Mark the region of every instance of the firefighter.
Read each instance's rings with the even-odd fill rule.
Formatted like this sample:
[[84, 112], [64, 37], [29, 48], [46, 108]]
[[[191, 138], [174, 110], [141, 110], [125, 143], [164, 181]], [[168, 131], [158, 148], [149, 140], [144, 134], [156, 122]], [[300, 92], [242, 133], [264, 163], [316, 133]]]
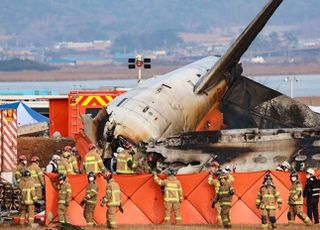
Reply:
[[138, 164], [136, 172], [141, 174], [145, 174], [152, 173], [151, 163], [152, 161], [152, 154], [150, 153], [148, 153], [147, 156], [143, 157], [138, 160]]
[[22, 174], [22, 179], [19, 184], [19, 188], [21, 189], [22, 193], [22, 203], [20, 217], [20, 224], [23, 225], [25, 224], [26, 216], [27, 213], [28, 215], [28, 219], [31, 226], [34, 224], [34, 218], [35, 208], [34, 203], [38, 201], [37, 195], [35, 189], [34, 181], [31, 176], [31, 172], [29, 170], [25, 170]]
[[71, 199], [71, 194], [72, 190], [67, 178], [65, 174], [59, 173], [57, 177], [57, 181], [53, 181], [53, 185], [58, 191], [58, 208], [57, 213], [58, 217], [58, 221], [62, 223], [68, 223], [68, 219], [67, 212]]
[[19, 158], [19, 160], [16, 171], [15, 172], [15, 177], [17, 185], [19, 185], [20, 182], [22, 178], [22, 173], [26, 170], [27, 166], [27, 159], [25, 155], [20, 155]]
[[99, 173], [103, 172], [103, 173], [107, 171], [100, 156], [97, 152], [96, 150], [96, 146], [93, 144], [89, 144], [88, 149], [89, 147], [89, 151], [86, 155], [83, 162], [84, 168], [85, 173], [93, 172], [94, 173]]
[[319, 179], [315, 176], [315, 172], [312, 168], [308, 168], [306, 172], [307, 172], [307, 178], [305, 186], [303, 193], [303, 197], [306, 197], [307, 210], [307, 214], [311, 221], [314, 217], [314, 222], [315, 224], [319, 224], [319, 216], [318, 207], [319, 199], [320, 187], [320, 183]]
[[60, 156], [55, 154], [52, 157], [52, 158], [49, 163], [46, 167], [46, 172], [53, 173], [58, 173], [58, 164], [60, 160]]
[[123, 210], [121, 204], [121, 193], [119, 184], [112, 178], [112, 174], [109, 174], [106, 179], [107, 179], [107, 183], [108, 183], [106, 191], [106, 194], [102, 199], [100, 204], [102, 208], [106, 203], [107, 205], [107, 222], [108, 228], [116, 228], [116, 212], [118, 208], [122, 214]]
[[[219, 175], [222, 173], [222, 169], [220, 169], [220, 164], [216, 161], [212, 161], [210, 162], [211, 168], [208, 179], [208, 184], [215, 187], [214, 188], [215, 193], [216, 195], [218, 191], [220, 186], [220, 183], [218, 179]], [[221, 214], [221, 208], [218, 202], [217, 204], [213, 205], [212, 209], [213, 208], [216, 208], [217, 212], [217, 221], [220, 226], [222, 226], [222, 222], [220, 212]]]
[[86, 190], [86, 194], [84, 198], [81, 203], [81, 205], [85, 205], [84, 212], [84, 216], [87, 222], [87, 225], [92, 226], [94, 225], [94, 212], [96, 205], [97, 196], [98, 192], [98, 186], [96, 183], [96, 176], [94, 172], [89, 172], [88, 175], [88, 185]]
[[31, 161], [31, 165], [27, 168], [30, 172], [32, 177], [33, 178], [35, 187], [38, 200], [42, 200], [42, 189], [44, 186], [44, 177], [42, 169], [39, 166], [39, 164], [40, 160], [38, 156], [32, 156]]
[[134, 174], [136, 171], [138, 165], [136, 161], [133, 156], [134, 153], [132, 149], [130, 150], [131, 147], [129, 147], [125, 149], [121, 147], [120, 146], [117, 150], [118, 155], [117, 158], [117, 171], [116, 169], [117, 174]]
[[70, 151], [71, 155], [70, 158], [70, 162], [72, 166], [73, 171], [75, 174], [79, 174], [80, 172], [80, 170], [78, 164], [77, 151], [76, 147], [72, 147]]
[[260, 188], [257, 197], [256, 202], [256, 206], [259, 210], [260, 209], [262, 221], [262, 228], [266, 228], [268, 227], [267, 220], [268, 216], [271, 223], [272, 228], [275, 229], [276, 227], [276, 218], [275, 216], [276, 202], [279, 210], [281, 210], [282, 204], [282, 200], [279, 193], [273, 183], [271, 175], [267, 173], [264, 178], [264, 180], [263, 184]]
[[298, 179], [298, 173], [295, 171], [293, 171], [290, 176], [290, 178], [292, 185], [290, 189], [290, 193], [288, 201], [289, 207], [288, 216], [287, 214], [289, 224], [294, 224], [295, 222], [295, 218], [296, 214], [306, 225], [311, 225], [311, 221], [307, 215], [303, 212], [303, 193], [302, 186]]
[[72, 167], [69, 161], [71, 155], [70, 152], [66, 151], [62, 154], [62, 157], [58, 164], [58, 173], [65, 174], [74, 174], [73, 171]]
[[70, 155], [69, 160], [69, 165], [71, 166], [72, 174], [77, 174], [79, 173], [79, 169], [77, 160], [75, 156], [72, 152], [72, 147], [68, 145], [64, 147], [64, 153], [62, 154], [67, 154], [67, 155], [69, 154]]
[[172, 169], [168, 169], [168, 175], [167, 179], [163, 180], [162, 180], [158, 177], [156, 173], [154, 173], [154, 180], [158, 185], [163, 186], [164, 186], [164, 199], [165, 215], [164, 219], [166, 225], [170, 223], [170, 218], [172, 210], [173, 210], [175, 216], [176, 224], [180, 224], [181, 222], [180, 207], [180, 203], [184, 200], [182, 187], [180, 181], [176, 178], [175, 173], [176, 175], [176, 171]]
[[234, 193], [234, 189], [232, 185], [228, 180], [228, 176], [226, 172], [224, 170], [218, 177], [219, 182], [220, 184], [218, 189], [213, 203], [213, 207], [217, 203], [220, 205], [221, 209], [221, 220], [224, 228], [231, 228], [230, 216], [229, 212], [232, 204], [232, 200]]

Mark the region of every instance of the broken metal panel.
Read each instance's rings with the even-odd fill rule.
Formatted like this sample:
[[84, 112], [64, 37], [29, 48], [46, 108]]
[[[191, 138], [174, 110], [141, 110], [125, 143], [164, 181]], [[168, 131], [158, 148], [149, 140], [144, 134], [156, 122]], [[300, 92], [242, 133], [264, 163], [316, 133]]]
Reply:
[[[236, 165], [238, 171], [250, 171], [274, 169], [285, 160], [291, 162], [293, 166], [298, 164], [300, 158], [304, 158], [303, 162], [309, 167], [315, 167], [319, 165], [320, 161], [315, 160], [320, 152], [320, 129], [308, 129], [298, 128], [296, 129], [289, 128], [285, 129], [242, 129], [204, 132], [190, 132], [177, 135], [156, 142], [147, 147], [147, 151], [160, 153], [165, 157], [165, 161], [168, 165], [178, 159], [185, 165], [191, 164], [192, 162], [199, 161], [200, 168], [205, 167], [204, 163], [213, 156], [222, 165], [232, 163]], [[196, 166], [192, 168], [196, 171]]]
[[228, 128], [262, 128], [266, 129], [275, 128], [298, 127], [302, 127], [306, 128], [310, 127], [320, 127], [320, 116], [309, 108], [301, 103], [283, 95], [279, 92], [269, 88], [242, 76], [242, 77], [236, 80], [223, 97], [222, 102], [221, 109], [224, 115], [224, 122]]

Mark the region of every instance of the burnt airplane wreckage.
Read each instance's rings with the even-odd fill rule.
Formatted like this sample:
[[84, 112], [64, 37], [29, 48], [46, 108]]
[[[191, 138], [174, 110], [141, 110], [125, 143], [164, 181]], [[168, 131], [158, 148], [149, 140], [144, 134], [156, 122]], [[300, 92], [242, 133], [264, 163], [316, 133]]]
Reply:
[[[94, 119], [87, 115], [82, 116], [86, 134], [92, 142], [98, 144], [105, 150], [115, 152], [118, 146], [123, 146], [130, 142], [144, 153], [153, 152], [153, 166], [162, 169], [169, 167], [181, 168], [180, 172], [197, 172], [203, 170], [211, 159], [215, 157], [222, 163], [236, 163], [238, 170], [245, 171], [268, 169], [273, 169], [284, 160], [293, 160], [298, 151], [297, 159], [312, 163], [307, 149], [316, 149], [319, 133], [316, 128], [320, 128], [320, 115], [312, 111], [306, 106], [274, 90], [257, 83], [242, 75], [242, 67], [239, 60], [282, 2], [282, 0], [270, 0], [267, 4], [221, 58], [210, 56], [166, 74], [148, 79], [141, 83], [136, 87], [119, 96], [98, 113]], [[201, 132], [194, 132], [197, 126], [212, 109], [219, 109], [223, 114], [223, 123], [228, 130]], [[301, 154], [306, 151], [306, 155]]]

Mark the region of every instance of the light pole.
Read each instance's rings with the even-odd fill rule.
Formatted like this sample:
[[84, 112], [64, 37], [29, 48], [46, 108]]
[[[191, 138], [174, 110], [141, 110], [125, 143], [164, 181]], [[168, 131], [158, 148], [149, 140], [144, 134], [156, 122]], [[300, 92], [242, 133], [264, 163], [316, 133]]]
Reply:
[[149, 58], [143, 58], [143, 56], [142, 55], [138, 55], [134, 58], [129, 58], [128, 61], [128, 68], [131, 69], [135, 69], [137, 66], [138, 70], [138, 83], [141, 82], [142, 78], [142, 68], [147, 69], [151, 69], [151, 59]]
[[299, 80], [294, 76], [291, 76], [287, 77], [283, 80], [286, 82], [290, 82], [290, 97], [293, 98], [294, 96], [294, 82], [298, 82]]

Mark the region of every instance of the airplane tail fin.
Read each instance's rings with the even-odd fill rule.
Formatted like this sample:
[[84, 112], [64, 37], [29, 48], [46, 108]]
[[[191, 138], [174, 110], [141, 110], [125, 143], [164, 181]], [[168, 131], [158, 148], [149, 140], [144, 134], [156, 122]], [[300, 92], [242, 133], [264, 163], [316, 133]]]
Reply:
[[194, 92], [198, 94], [203, 92], [205, 90], [214, 86], [222, 80], [224, 79], [224, 74], [229, 71], [237, 65], [241, 57], [246, 51], [249, 47], [253, 41], [282, 2], [284, 0], [270, 0], [260, 13], [253, 20], [236, 40], [223, 56], [219, 60], [204, 76], [199, 79], [194, 88]]

